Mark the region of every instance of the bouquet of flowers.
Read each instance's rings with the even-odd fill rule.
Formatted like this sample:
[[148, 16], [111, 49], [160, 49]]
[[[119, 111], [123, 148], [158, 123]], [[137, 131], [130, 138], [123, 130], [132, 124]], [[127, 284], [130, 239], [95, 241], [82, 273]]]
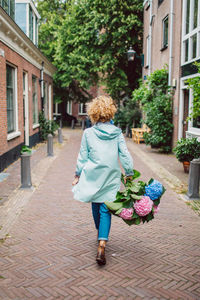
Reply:
[[138, 225], [142, 222], [148, 222], [154, 218], [154, 214], [158, 212], [159, 208], [160, 200], [165, 191], [165, 189], [162, 184], [158, 180], [150, 179], [148, 183], [141, 181], [135, 181], [139, 176], [140, 178], [140, 173], [136, 170], [134, 170], [134, 174], [131, 180], [124, 181], [125, 176], [123, 174], [121, 179], [125, 187], [124, 191], [118, 191], [115, 202], [105, 202], [106, 205], [111, 213], [117, 216], [122, 218], [124, 222], [125, 222], [129, 225], [134, 225], [132, 224]]

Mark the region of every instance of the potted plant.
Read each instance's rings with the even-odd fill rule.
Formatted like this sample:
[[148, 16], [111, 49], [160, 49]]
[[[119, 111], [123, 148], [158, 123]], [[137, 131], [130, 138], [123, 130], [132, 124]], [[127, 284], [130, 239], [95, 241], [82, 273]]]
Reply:
[[200, 156], [200, 142], [198, 142], [197, 138], [183, 138], [177, 142], [177, 145], [173, 150], [178, 160], [183, 163], [184, 170], [187, 174], [189, 172], [189, 168], [190, 162], [191, 161], [196, 158], [199, 158]]

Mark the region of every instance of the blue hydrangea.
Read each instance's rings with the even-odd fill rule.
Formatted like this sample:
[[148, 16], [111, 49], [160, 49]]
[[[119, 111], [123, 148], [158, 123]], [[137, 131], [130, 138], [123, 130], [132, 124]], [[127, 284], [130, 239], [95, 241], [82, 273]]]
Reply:
[[163, 186], [162, 185], [159, 181], [155, 180], [151, 183], [151, 184], [145, 187], [145, 196], [149, 196], [151, 200], [155, 200], [159, 198], [162, 194], [163, 190]]

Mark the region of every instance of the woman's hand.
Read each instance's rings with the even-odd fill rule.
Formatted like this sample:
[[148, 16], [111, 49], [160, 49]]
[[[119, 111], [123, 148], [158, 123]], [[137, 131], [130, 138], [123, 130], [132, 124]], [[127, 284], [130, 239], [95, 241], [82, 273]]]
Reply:
[[75, 178], [73, 182], [72, 183], [73, 186], [77, 184], [79, 181], [79, 176], [75, 176]]
[[126, 176], [125, 175], [124, 180], [125, 185], [127, 182], [127, 180], [132, 180], [132, 176]]

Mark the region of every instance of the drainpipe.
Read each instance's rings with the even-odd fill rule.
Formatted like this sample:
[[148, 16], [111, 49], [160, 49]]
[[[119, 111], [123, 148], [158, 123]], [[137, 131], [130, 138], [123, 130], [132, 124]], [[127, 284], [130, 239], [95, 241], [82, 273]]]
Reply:
[[150, 6], [150, 16], [149, 31], [149, 70], [148, 75], [150, 75], [152, 70], [152, 31], [153, 15], [153, 7], [152, 7], [153, 5], [152, 0], [149, 0]]
[[170, 9], [170, 42], [169, 46], [170, 44], [169, 55], [169, 69], [168, 82], [168, 86], [172, 87], [172, 75], [173, 59], [173, 31], [174, 15], [174, 0], [171, 0]]

